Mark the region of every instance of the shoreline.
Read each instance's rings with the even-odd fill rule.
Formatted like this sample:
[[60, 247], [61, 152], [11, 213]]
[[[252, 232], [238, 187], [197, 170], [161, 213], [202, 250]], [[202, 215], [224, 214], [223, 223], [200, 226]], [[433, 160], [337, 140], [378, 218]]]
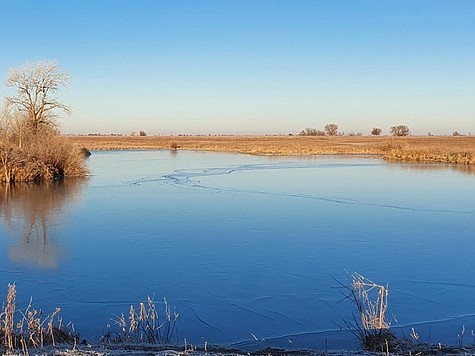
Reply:
[[434, 162], [475, 166], [475, 136], [464, 136], [460, 137], [446, 136], [409, 136], [403, 137], [381, 136], [372, 137], [366, 136], [338, 136], [334, 137], [304, 136], [65, 136], [67, 140], [77, 145], [93, 150], [190, 150], [220, 152], [230, 152], [257, 155], [294, 156], [317, 155], [360, 155], [379, 156], [385, 159], [409, 162]]
[[[428, 354], [437, 355], [473, 355], [475, 351], [474, 347], [467, 347], [440, 345], [423, 343], [408, 345], [404, 349], [390, 351], [382, 350], [379, 352], [374, 351], [341, 349], [329, 350], [295, 349], [265, 348], [261, 350], [250, 352], [232, 348], [221, 347], [216, 345], [207, 348], [192, 346], [185, 347], [148, 344], [90, 344], [86, 342], [81, 344], [61, 344], [29, 349], [28, 354], [40, 355], [69, 356], [83, 356], [87, 355], [96, 356], [152, 355], [161, 356], [178, 356], [182, 355], [207, 356], [312, 356], [360, 355], [365, 356], [387, 355], [391, 354], [396, 355], [409, 355], [413, 354], [418, 355]], [[6, 354], [13, 355], [22, 355], [26, 354], [21, 350], [17, 350]]]

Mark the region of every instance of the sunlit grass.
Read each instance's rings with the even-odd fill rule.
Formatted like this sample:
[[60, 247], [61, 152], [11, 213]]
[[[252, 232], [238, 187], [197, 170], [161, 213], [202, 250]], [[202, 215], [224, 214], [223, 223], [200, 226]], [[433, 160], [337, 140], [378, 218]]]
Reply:
[[71, 344], [76, 343], [78, 336], [74, 331], [73, 327], [64, 326], [62, 320], [59, 316], [60, 308], [57, 308], [49, 314], [45, 315], [41, 309], [35, 309], [32, 304], [32, 299], [25, 310], [18, 310], [16, 304], [16, 288], [15, 284], [9, 284], [6, 301], [3, 304], [0, 315], [0, 349], [3, 349], [10, 353], [15, 350], [21, 350], [24, 355], [29, 354], [29, 348], [42, 348], [48, 345], [55, 345], [59, 343], [67, 343]]
[[138, 307], [130, 306], [128, 316], [122, 314], [116, 315], [111, 319], [114, 323], [102, 338], [102, 341], [106, 343], [140, 343], [163, 344], [165, 345], [170, 344], [176, 333], [176, 325], [179, 314], [171, 310], [166, 298], [163, 299], [163, 308], [162, 313], [158, 311], [155, 301], [149, 296], [146, 303], [139, 303]]
[[388, 159], [425, 162], [438, 162], [468, 164], [475, 164], [475, 137], [469, 136], [458, 137], [448, 136], [373, 137], [365, 136], [314, 137], [296, 136], [148, 136], [144, 137], [132, 136], [71, 136], [66, 139], [92, 150], [162, 149], [171, 149], [228, 152], [235, 152], [259, 155], [282, 155], [351, 154], [378, 155]]

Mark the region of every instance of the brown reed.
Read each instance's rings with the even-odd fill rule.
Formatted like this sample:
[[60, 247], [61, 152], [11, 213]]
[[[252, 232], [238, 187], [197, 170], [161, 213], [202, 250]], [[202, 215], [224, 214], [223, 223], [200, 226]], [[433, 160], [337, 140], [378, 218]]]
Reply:
[[111, 319], [114, 323], [119, 328], [119, 332], [115, 331], [110, 328], [102, 338], [102, 341], [106, 343], [129, 343], [144, 342], [154, 344], [161, 344], [165, 345], [170, 344], [175, 335], [176, 329], [176, 325], [179, 315], [178, 313], [172, 311], [165, 297], [163, 300], [163, 320], [161, 319], [155, 303], [152, 297], [148, 296], [146, 303], [140, 303], [136, 309], [132, 304], [129, 309], [128, 318], [124, 314], [116, 315]]
[[376, 284], [360, 274], [354, 273], [350, 275], [351, 281], [351, 285], [347, 286], [341, 283], [339, 284], [349, 293], [344, 293], [346, 298], [350, 299], [355, 304], [358, 313], [358, 317], [353, 315], [353, 321], [344, 321], [347, 330], [355, 334], [361, 341], [364, 348], [369, 351], [388, 353], [401, 345], [390, 329], [390, 324], [386, 318], [388, 290], [388, 286]]
[[[20, 310], [16, 311], [16, 288], [15, 284], [9, 284], [6, 302], [3, 305], [0, 315], [0, 335], [1, 339], [0, 348], [4, 348], [10, 353], [16, 350], [22, 350], [24, 354], [28, 354], [28, 347], [41, 348], [47, 345], [52, 345], [54, 346], [58, 343], [72, 343], [76, 342], [78, 335], [62, 325], [62, 320], [58, 317], [61, 309], [56, 307], [55, 311], [43, 317], [43, 310], [33, 308], [31, 299], [27, 307], [24, 311]], [[15, 323], [15, 314], [20, 314], [20, 319]]]

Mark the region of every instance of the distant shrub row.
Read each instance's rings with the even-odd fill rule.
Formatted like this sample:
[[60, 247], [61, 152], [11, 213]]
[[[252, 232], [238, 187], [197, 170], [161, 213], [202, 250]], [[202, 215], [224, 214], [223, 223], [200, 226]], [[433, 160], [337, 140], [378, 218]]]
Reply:
[[[324, 130], [319, 130], [315, 128], [306, 128], [299, 133], [300, 136], [341, 136], [346, 135], [342, 132], [338, 131], [340, 125], [333, 123], [325, 125]], [[392, 136], [406, 136], [410, 134], [409, 126], [403, 125], [399, 125], [397, 126], [393, 126], [389, 129]], [[382, 129], [375, 127], [369, 132], [374, 136], [378, 136], [382, 134]], [[363, 132], [352, 132], [347, 135], [350, 136], [363, 136]]]

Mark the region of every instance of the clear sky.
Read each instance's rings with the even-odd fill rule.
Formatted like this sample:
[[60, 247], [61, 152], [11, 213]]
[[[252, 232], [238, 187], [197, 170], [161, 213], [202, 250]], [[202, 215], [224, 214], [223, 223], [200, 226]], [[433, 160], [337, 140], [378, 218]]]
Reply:
[[[295, 133], [306, 127], [322, 128], [326, 123], [336, 122], [344, 132], [360, 131], [366, 134], [374, 127], [381, 127], [384, 135], [392, 125], [407, 124], [414, 134], [450, 134], [454, 131], [475, 134], [475, 0], [285, 0], [127, 0], [42, 0], [0, 1], [0, 76], [5, 79], [9, 70], [27, 62], [54, 60], [73, 77], [70, 86], [61, 96], [73, 109], [72, 116], [60, 120], [63, 133], [118, 132], [126, 134], [144, 129], [148, 134], [280, 134]], [[2, 84], [0, 91], [1, 98], [10, 93]]]

